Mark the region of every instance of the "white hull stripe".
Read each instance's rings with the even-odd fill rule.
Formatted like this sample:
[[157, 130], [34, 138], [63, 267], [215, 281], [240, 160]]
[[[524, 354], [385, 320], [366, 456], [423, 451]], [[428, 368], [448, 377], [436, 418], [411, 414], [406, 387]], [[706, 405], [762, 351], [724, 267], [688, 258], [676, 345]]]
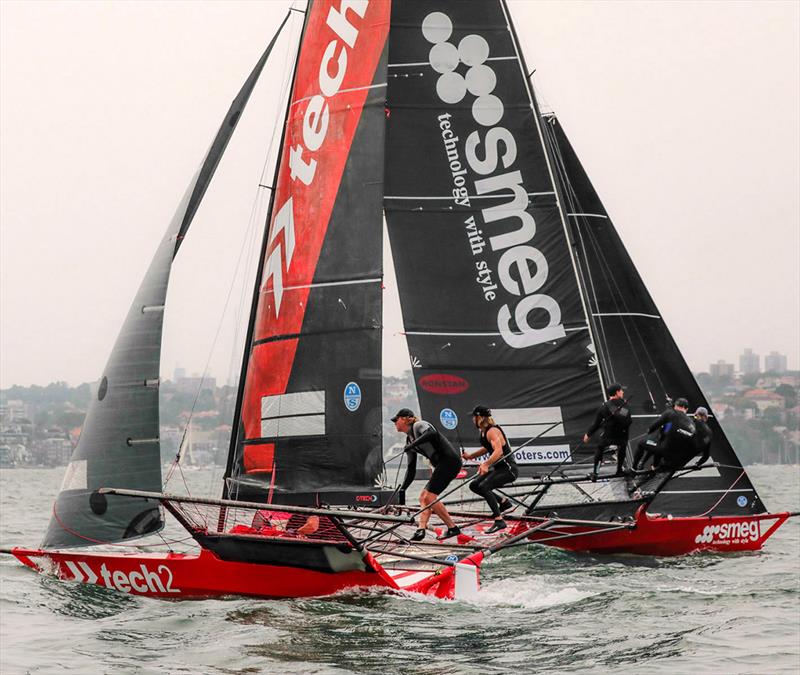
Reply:
[[75, 581], [89, 583], [95, 583], [98, 579], [98, 577], [92, 570], [86, 562], [63, 561], [72, 574]]
[[406, 588], [431, 576], [433, 572], [388, 571], [390, 575], [400, 588]]

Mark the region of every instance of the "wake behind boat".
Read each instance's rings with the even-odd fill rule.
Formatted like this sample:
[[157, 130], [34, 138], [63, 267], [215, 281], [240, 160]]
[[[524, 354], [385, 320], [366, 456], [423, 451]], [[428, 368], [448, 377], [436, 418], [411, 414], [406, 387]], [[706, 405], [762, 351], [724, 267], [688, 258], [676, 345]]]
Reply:
[[[269, 597], [325, 595], [356, 586], [423, 593], [447, 599], [476, 593], [481, 560], [509, 547], [540, 543], [578, 550], [672, 555], [697, 550], [750, 550], [759, 547], [790, 514], [769, 514], [713, 416], [712, 464], [695, 471], [588, 477], [585, 464], [595, 451], [581, 439], [609, 381], [624, 379], [639, 405], [631, 434], [639, 435], [669, 395], [685, 395], [696, 405], [707, 405], [553, 114], [540, 111], [505, 1], [466, 2], [316, 0], [302, 13], [303, 21], [274, 180], [259, 186], [270, 202], [252, 302], [221, 500], [166, 494], [161, 473], [158, 404], [162, 324], [171, 266], [274, 45], [277, 34], [239, 92], [165, 234], [126, 318], [92, 401], [41, 548], [10, 550], [24, 565], [68, 579], [147, 596], [190, 597], [236, 594]], [[453, 446], [467, 448], [476, 431], [465, 421], [476, 401], [489, 402], [507, 433], [524, 475], [505, 493], [513, 503], [508, 531], [488, 533], [489, 517], [463, 501], [449, 503], [462, 532], [444, 541], [414, 541], [415, 520], [425, 511], [398, 505], [398, 487], [387, 483], [382, 443], [383, 222], [389, 234], [422, 418], [437, 422]], [[168, 512], [199, 545], [200, 553], [72, 552], [75, 547], [128, 544], [161, 531]]]

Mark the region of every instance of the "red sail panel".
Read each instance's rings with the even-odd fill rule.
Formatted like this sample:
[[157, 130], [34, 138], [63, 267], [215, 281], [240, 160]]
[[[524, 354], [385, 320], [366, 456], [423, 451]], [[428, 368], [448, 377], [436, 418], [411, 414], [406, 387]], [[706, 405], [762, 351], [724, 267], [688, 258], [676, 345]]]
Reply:
[[[327, 418], [324, 405], [333, 398], [325, 383], [308, 376], [309, 368], [324, 370], [325, 364], [308, 363], [308, 355], [297, 356], [305, 340], [310, 345], [323, 334], [335, 334], [328, 342], [342, 341], [341, 335], [372, 331], [380, 325], [380, 254], [381, 220], [380, 169], [375, 176], [375, 166], [382, 167], [383, 101], [385, 97], [385, 51], [388, 35], [390, 3], [385, 1], [322, 0], [310, 6], [290, 103], [252, 338], [241, 409], [240, 448], [276, 440], [275, 464], [281, 466], [281, 447], [303, 435], [301, 422], [314, 423], [313, 416], [290, 420], [300, 431], [277, 431], [279, 423], [265, 424], [265, 405], [290, 405], [292, 401], [312, 401], [322, 390], [322, 408], [316, 411]], [[241, 457], [235, 463], [234, 474], [245, 472], [250, 462]], [[342, 325], [333, 310], [346, 307], [349, 316]], [[380, 368], [380, 363], [365, 357], [362, 370]], [[380, 131], [380, 138], [370, 141], [365, 128]], [[362, 252], [357, 244], [364, 238], [373, 241]], [[336, 425], [326, 418], [319, 428], [332, 429]], [[346, 290], [362, 288], [371, 280], [375, 290]], [[270, 399], [285, 394], [302, 398]], [[362, 429], [366, 424], [353, 421], [352, 427]], [[339, 430], [339, 436], [353, 435], [347, 430]], [[258, 472], [265, 473], [262, 455]], [[330, 293], [329, 288], [345, 290]]]

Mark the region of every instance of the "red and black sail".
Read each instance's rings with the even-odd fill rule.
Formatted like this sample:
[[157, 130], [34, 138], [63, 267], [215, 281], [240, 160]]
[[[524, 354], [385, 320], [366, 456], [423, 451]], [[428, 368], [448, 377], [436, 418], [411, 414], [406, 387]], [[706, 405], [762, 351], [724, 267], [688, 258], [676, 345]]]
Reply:
[[240, 413], [227, 474], [226, 493], [237, 499], [266, 498], [271, 501], [335, 501], [369, 499], [383, 468], [381, 445], [382, 227], [386, 62], [389, 2], [337, 2], [321, 0], [309, 5], [289, 106], [272, 207], [245, 364]]

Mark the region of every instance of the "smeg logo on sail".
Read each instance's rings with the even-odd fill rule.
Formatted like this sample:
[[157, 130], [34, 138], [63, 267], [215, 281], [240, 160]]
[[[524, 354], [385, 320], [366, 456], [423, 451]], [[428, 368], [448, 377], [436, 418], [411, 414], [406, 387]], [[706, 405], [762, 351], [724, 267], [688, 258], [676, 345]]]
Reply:
[[[468, 93], [475, 97], [472, 106], [472, 116], [478, 127], [470, 132], [463, 143], [465, 159], [471, 170], [483, 177], [474, 181], [474, 194], [481, 196], [499, 193], [498, 197], [510, 194], [511, 200], [482, 209], [477, 216], [470, 216], [464, 223], [466, 237], [475, 261], [476, 281], [481, 287], [485, 301], [495, 302], [498, 282], [509, 294], [520, 297], [513, 309], [513, 324], [511, 303], [502, 304], [497, 315], [497, 325], [503, 340], [511, 347], [521, 349], [563, 338], [566, 334], [561, 321], [561, 309], [557, 301], [549, 295], [539, 292], [548, 277], [548, 263], [542, 252], [532, 245], [536, 232], [536, 222], [527, 209], [529, 200], [520, 169], [513, 169], [517, 156], [517, 144], [512, 132], [499, 124], [504, 116], [504, 102], [494, 94], [498, 76], [488, 64], [490, 46], [482, 36], [475, 34], [466, 35], [455, 45], [449, 42], [453, 29], [451, 18], [441, 12], [432, 12], [425, 17], [421, 27], [423, 35], [430, 44], [429, 64], [439, 75], [436, 85], [437, 97], [448, 105], [460, 104]], [[454, 203], [470, 207], [470, 196], [458, 148], [459, 138], [451, 122], [451, 114], [445, 111], [437, 117], [446, 156], [452, 174]], [[489, 250], [500, 256], [490, 265], [487, 259], [485, 230], [497, 232], [488, 236]], [[462, 64], [468, 67], [463, 75], [455, 70]], [[497, 282], [491, 277], [496, 263]], [[542, 326], [544, 316], [548, 321]]]

